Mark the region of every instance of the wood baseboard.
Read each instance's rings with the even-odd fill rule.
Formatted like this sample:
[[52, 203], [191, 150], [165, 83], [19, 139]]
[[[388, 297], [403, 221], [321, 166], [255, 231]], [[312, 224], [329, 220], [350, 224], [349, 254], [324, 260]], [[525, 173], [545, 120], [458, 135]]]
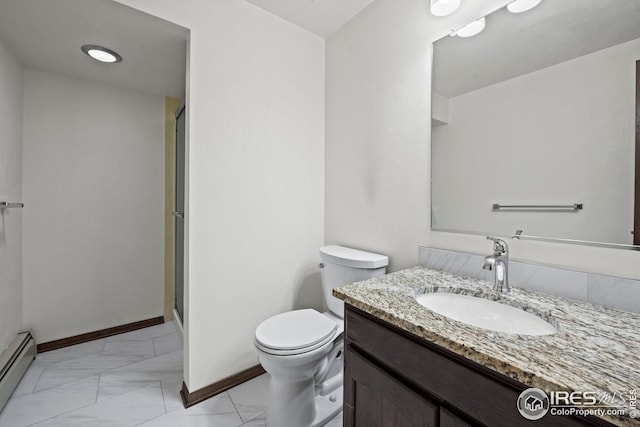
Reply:
[[37, 349], [38, 353], [54, 350], [94, 340], [103, 338], [136, 330], [164, 323], [164, 317], [161, 316], [105, 329], [47, 342], [38, 344]]
[[192, 406], [214, 396], [230, 389], [238, 385], [265, 373], [265, 371], [261, 365], [256, 365], [200, 389], [190, 393], [184, 381], [180, 393], [185, 408]]

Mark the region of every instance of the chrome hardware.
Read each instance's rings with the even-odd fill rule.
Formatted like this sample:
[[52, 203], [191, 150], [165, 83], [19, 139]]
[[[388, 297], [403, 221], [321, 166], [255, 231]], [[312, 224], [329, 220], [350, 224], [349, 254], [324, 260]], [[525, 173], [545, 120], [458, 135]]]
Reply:
[[510, 292], [510, 287], [508, 281], [508, 264], [509, 260], [508, 247], [507, 243], [503, 240], [491, 236], [487, 236], [487, 239], [493, 241], [493, 255], [485, 257], [485, 261], [482, 268], [489, 271], [493, 271], [495, 268], [495, 275], [494, 290], [506, 293]]
[[583, 210], [583, 203], [576, 203], [568, 205], [504, 205], [496, 203], [492, 205], [492, 210], [511, 209], [539, 210]]
[[173, 211], [172, 214], [173, 215], [176, 217], [180, 218], [184, 218], [184, 214], [181, 212]]
[[9, 208], [23, 208], [25, 204], [21, 203], [12, 203], [4, 201], [0, 201], [0, 208], [1, 210]]

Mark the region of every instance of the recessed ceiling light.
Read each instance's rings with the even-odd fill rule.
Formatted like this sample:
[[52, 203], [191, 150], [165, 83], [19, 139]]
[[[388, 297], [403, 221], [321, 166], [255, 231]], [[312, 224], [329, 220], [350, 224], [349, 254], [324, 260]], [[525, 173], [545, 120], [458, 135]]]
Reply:
[[471, 37], [476, 35], [480, 33], [485, 27], [486, 21], [485, 16], [479, 19], [470, 23], [463, 27], [451, 33], [452, 36], [467, 37]]
[[430, 9], [431, 13], [435, 16], [445, 16], [450, 14], [454, 12], [459, 8], [461, 0], [430, 0]]
[[527, 11], [537, 6], [542, 0], [516, 0], [506, 6], [508, 10], [513, 13], [519, 13]]
[[117, 53], [109, 49], [100, 46], [94, 45], [84, 45], [80, 48], [83, 52], [92, 58], [100, 62], [109, 63], [114, 63], [122, 61], [122, 57]]

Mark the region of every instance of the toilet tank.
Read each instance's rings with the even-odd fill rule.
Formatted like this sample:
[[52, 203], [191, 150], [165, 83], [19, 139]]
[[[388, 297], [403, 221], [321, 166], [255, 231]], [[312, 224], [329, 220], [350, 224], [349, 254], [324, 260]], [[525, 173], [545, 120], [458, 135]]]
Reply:
[[320, 247], [320, 257], [322, 261], [322, 272], [323, 292], [325, 301], [329, 310], [340, 318], [344, 318], [344, 303], [332, 295], [332, 290], [337, 287], [371, 278], [385, 274], [388, 263], [388, 257], [383, 255], [363, 251], [351, 248], [334, 245]]

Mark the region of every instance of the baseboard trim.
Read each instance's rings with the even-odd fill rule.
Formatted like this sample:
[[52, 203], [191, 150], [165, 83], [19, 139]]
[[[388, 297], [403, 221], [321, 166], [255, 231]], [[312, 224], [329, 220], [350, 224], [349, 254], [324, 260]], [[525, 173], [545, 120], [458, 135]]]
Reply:
[[203, 401], [256, 377], [266, 372], [261, 365], [256, 365], [232, 375], [219, 381], [192, 392], [189, 391], [184, 381], [180, 393], [185, 408], [187, 408]]
[[118, 326], [82, 334], [70, 337], [47, 342], [38, 344], [37, 349], [38, 353], [54, 350], [82, 343], [111, 336], [120, 334], [164, 323], [164, 317], [162, 316], [157, 317], [130, 323]]

